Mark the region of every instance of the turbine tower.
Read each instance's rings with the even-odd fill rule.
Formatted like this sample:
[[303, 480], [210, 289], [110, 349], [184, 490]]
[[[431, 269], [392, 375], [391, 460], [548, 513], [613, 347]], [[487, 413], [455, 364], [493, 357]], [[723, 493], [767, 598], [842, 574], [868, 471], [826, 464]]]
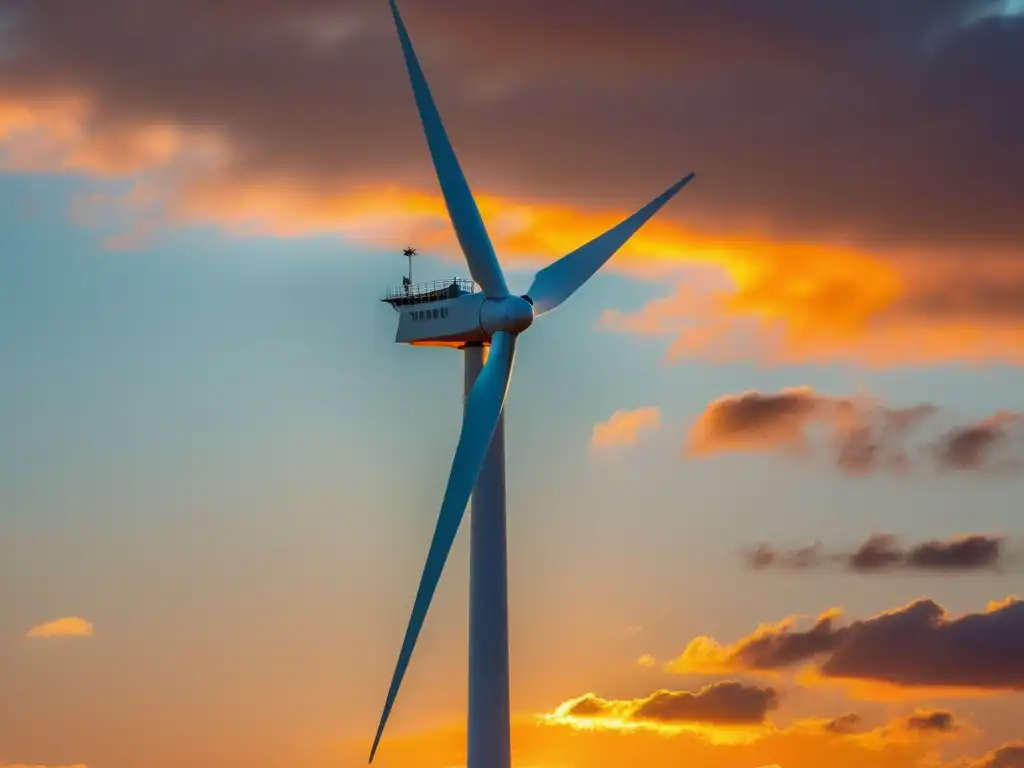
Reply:
[[615, 227], [538, 272], [526, 296], [511, 295], [475, 201], [451, 145], [396, 4], [389, 1], [422, 125], [449, 216], [473, 280], [442, 281], [393, 289], [383, 298], [400, 314], [396, 342], [424, 346], [445, 346], [465, 351], [465, 399], [463, 421], [447, 485], [413, 607], [369, 758], [372, 763], [447, 559], [471, 496], [469, 662], [467, 768], [510, 768], [510, 752], [506, 521], [503, 410], [518, 338], [538, 318], [562, 304], [612, 257], [618, 249], [693, 178], [692, 172]]

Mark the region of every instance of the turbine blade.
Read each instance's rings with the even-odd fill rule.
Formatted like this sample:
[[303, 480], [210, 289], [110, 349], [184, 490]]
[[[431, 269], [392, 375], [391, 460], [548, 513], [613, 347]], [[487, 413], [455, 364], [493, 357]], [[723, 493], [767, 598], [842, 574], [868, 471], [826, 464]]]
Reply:
[[690, 173], [655, 199], [616, 226], [538, 272], [527, 294], [533, 302], [535, 316], [549, 312], [566, 300], [590, 278], [651, 218], [689, 182], [696, 174]]
[[489, 298], [500, 298], [509, 295], [505, 279], [472, 193], [454, 152], [395, 1], [389, 0], [423, 128], [449, 215], [473, 278]]
[[514, 359], [515, 337], [508, 332], [498, 331], [493, 336], [488, 358], [466, 400], [462, 429], [455, 453], [448, 483], [410, 618], [369, 758], [372, 762], [446, 562], [483, 464], [503, 408]]

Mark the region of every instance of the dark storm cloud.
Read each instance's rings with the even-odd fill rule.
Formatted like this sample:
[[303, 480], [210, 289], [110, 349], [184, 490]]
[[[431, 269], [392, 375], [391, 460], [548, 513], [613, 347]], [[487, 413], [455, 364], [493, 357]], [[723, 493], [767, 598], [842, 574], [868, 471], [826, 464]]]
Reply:
[[[984, 612], [953, 617], [931, 599], [921, 599], [909, 605], [840, 627], [834, 615], [824, 615], [810, 630], [798, 631], [785, 624], [762, 629], [725, 650], [720, 663], [737, 670], [778, 670], [816, 660], [819, 673], [825, 677], [881, 682], [908, 687], [927, 687], [1024, 690], [1024, 602], [1011, 599]], [[680, 661], [683, 667], [688, 657], [685, 652]]]
[[805, 570], [827, 567], [840, 567], [859, 573], [899, 570], [962, 573], [1000, 568], [1009, 564], [1010, 557], [1003, 537], [984, 534], [974, 534], [942, 540], [929, 540], [905, 547], [895, 535], [875, 532], [851, 552], [828, 552], [821, 543], [791, 549], [777, 548], [763, 542], [744, 556], [747, 563], [754, 570], [769, 569]]
[[[1024, 22], [995, 16], [969, 26], [960, 23], [978, 3], [967, 0], [867, 0], [843, 4], [795, 0], [651, 1], [635, 7], [619, 2], [406, 0], [402, 6], [458, 148], [476, 186], [517, 196], [619, 205], [647, 198], [684, 170], [698, 170], [702, 186], [677, 215], [711, 226], [750, 221], [792, 236], [837, 236], [875, 245], [893, 244], [969, 250], [973, 258], [1024, 243], [1018, 200], [1024, 198], [1024, 99]], [[90, 98], [97, 126], [156, 119], [224, 132], [238, 153], [225, 173], [240, 179], [282, 172], [318, 185], [368, 177], [433, 184], [385, 2], [262, 0], [212, 3], [195, 0], [6, 0], [14, 25], [0, 65], [0, 91], [17, 96], [77, 92]], [[1001, 303], [1016, 312], [1016, 293]], [[972, 311], [985, 304], [966, 298]]]

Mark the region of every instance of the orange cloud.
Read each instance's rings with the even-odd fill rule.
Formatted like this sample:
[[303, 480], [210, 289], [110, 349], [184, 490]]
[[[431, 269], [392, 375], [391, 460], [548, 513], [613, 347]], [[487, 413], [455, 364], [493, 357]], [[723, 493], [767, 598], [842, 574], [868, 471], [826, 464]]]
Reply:
[[[918, 255], [900, 260], [882, 254], [834, 254], [814, 245], [819, 259], [830, 260], [844, 275], [837, 275], [819, 265], [790, 261], [787, 246], [779, 245], [780, 252], [760, 255], [773, 260], [771, 272], [757, 270], [761, 260], [750, 259], [755, 269], [750, 273], [725, 268], [733, 283], [727, 290], [708, 293], [683, 284], [672, 295], [652, 301], [633, 313], [607, 311], [602, 318], [603, 327], [627, 333], [672, 337], [665, 355], [670, 362], [693, 357], [721, 362], [752, 361], [768, 365], [851, 363], [874, 368], [910, 365], [932, 365], [952, 361], [1019, 364], [1024, 361], [1024, 313], [1008, 306], [987, 312], [985, 306], [992, 284], [1016, 285], [1024, 281], [1024, 270], [1019, 261], [1000, 261], [983, 276], [956, 277], [944, 274], [941, 281], [907, 264]], [[960, 303], [932, 307], [933, 297], [959, 292], [966, 295]], [[863, 270], [863, 283], [856, 283]]]
[[921, 468], [926, 460], [934, 470], [1003, 473], [1024, 471], [1024, 413], [1001, 411], [971, 423], [952, 426], [927, 443], [908, 444], [925, 426], [936, 421], [941, 409], [929, 403], [894, 409], [867, 397], [839, 397], [819, 393], [808, 387], [793, 387], [772, 394], [754, 391], [725, 395], [709, 403], [691, 427], [684, 452], [688, 457], [703, 457], [726, 452], [774, 452], [792, 456], [825, 453], [838, 469], [854, 476], [884, 470], [902, 474]]
[[[794, 628], [799, 617], [792, 616], [775, 623], [761, 624], [753, 633], [731, 645], [722, 645], [710, 637], [700, 636], [691, 641], [680, 656], [665, 665], [666, 671], [679, 674], [725, 674], [737, 671], [754, 671], [770, 673], [794, 663], [798, 663], [827, 651], [831, 647], [834, 624], [841, 615], [841, 609], [835, 608], [821, 613], [811, 630], [797, 634], [795, 643], [789, 640], [794, 637]], [[763, 661], [755, 655], [759, 653], [770, 654]]]
[[836, 718], [803, 718], [784, 729], [792, 733], [813, 733], [844, 739], [870, 750], [880, 750], [888, 748], [895, 744], [910, 744], [962, 736], [971, 731], [948, 710], [918, 709], [907, 715], [902, 716], [871, 729], [859, 714], [852, 712]]
[[779, 706], [779, 696], [773, 688], [763, 688], [730, 681], [708, 685], [696, 692], [659, 690], [644, 698], [627, 700], [608, 700], [589, 693], [562, 703], [552, 713], [542, 716], [543, 722], [585, 730], [610, 730], [627, 732], [647, 730], [667, 735], [684, 733], [697, 734], [713, 743], [730, 744], [754, 740], [764, 733], [768, 714]]
[[94, 628], [92, 624], [84, 619], [77, 617], [66, 617], [38, 625], [30, 629], [26, 635], [30, 638], [82, 637], [90, 637], [94, 635]]
[[909, 715], [902, 717], [866, 732], [847, 734], [846, 737], [854, 740], [869, 749], [883, 749], [895, 743], [908, 743], [961, 737], [969, 730], [956, 719], [951, 712], [944, 710], [935, 710], [919, 709]]
[[617, 447], [638, 445], [642, 432], [658, 430], [661, 425], [661, 414], [659, 408], [652, 406], [646, 406], [631, 410], [616, 410], [607, 421], [595, 424], [592, 434], [591, 446], [598, 449], [607, 449]]
[[761, 625], [754, 633], [728, 646], [707, 637], [697, 637], [665, 668], [671, 672], [686, 674], [748, 673], [776, 675], [789, 670], [799, 670], [798, 681], [804, 684], [834, 683], [846, 687], [854, 698], [902, 698], [987, 695], [1024, 689], [1024, 643], [1013, 640], [1024, 636], [1024, 603], [1016, 599], [988, 606], [983, 612], [953, 617], [931, 599], [924, 599], [841, 627], [837, 608], [823, 613], [809, 630], [795, 630], [795, 616], [774, 624]]
[[[610, 270], [647, 279], [699, 267], [706, 287], [687, 287], [671, 298], [653, 301], [635, 314], [605, 313], [603, 327], [626, 332], [675, 336], [668, 353], [671, 360], [691, 356], [714, 361], [757, 360], [776, 363], [849, 362], [878, 366], [944, 362], [950, 360], [1024, 362], [1024, 319], [924, 316], [899, 309], [914, 294], [913, 278], [882, 258], [832, 246], [722, 236], [696, 231], [663, 218], [650, 222], [609, 264]], [[189, 179], [178, 187], [166, 206], [174, 221], [218, 224], [237, 234], [280, 236], [336, 234], [384, 246], [398, 246], [411, 239], [461, 261], [440, 197], [433, 191], [367, 182], [332, 188], [283, 178], [248, 178], [227, 174]], [[578, 207], [513, 199], [480, 193], [480, 207], [502, 259], [511, 268], [531, 268], [565, 254], [620, 221], [629, 211], [601, 212]]]
[[691, 456], [703, 456], [725, 451], [761, 451], [778, 448], [799, 452], [805, 448], [807, 427], [811, 421], [833, 418], [837, 403], [831, 398], [819, 395], [807, 386], [781, 390], [777, 395], [762, 395], [756, 392], [748, 392], [738, 395], [726, 395], [710, 403], [691, 428], [685, 452]]
[[[875, 314], [893, 302], [899, 293], [898, 276], [886, 262], [848, 250], [802, 244], [787, 246], [744, 238], [731, 238], [699, 232], [663, 218], [648, 223], [609, 264], [609, 270], [643, 279], [661, 278], [683, 269], [702, 268], [708, 282], [725, 286], [699, 299], [700, 311], [683, 325], [668, 323], [663, 330], [679, 335], [674, 350], [682, 343], [705, 359], [746, 357], [747, 346], [737, 347], [732, 356], [724, 334], [738, 324], [762, 329], [752, 346], [761, 346], [760, 335], [778, 333], [806, 347], [794, 359], [819, 354], [804, 341], [821, 336], [824, 349], [838, 339], [854, 343], [867, 332]], [[441, 200], [435, 192], [371, 182], [332, 187], [281, 178], [240, 178], [227, 174], [189, 180], [176, 189], [166, 206], [173, 221], [220, 225], [237, 234], [287, 237], [314, 234], [336, 234], [386, 247], [398, 247], [410, 240], [462, 262]], [[480, 207], [501, 258], [508, 267], [532, 269], [569, 252], [619, 222], [632, 211], [596, 211], [574, 206], [531, 202], [483, 193], [478, 194]], [[614, 322], [615, 315], [606, 316], [604, 326], [651, 333], [650, 321]], [[802, 273], [803, 288], [772, 285], [777, 272]], [[850, 299], [837, 304], [835, 296], [855, 290]]]
[[[673, 335], [669, 357], [695, 356], [713, 360], [753, 359], [777, 363], [850, 361], [870, 365], [897, 365], [954, 360], [1024, 362], [1024, 312], [990, 312], [992, 287], [1024, 280], [1020, 259], [987, 259], [974, 284], [958, 272], [919, 268], [917, 258], [895, 259], [834, 244], [777, 240], [694, 229], [672, 221], [670, 211], [640, 231], [610, 264], [610, 269], [648, 279], [699, 266], [708, 277], [632, 314], [606, 313], [603, 326], [633, 333]], [[177, 224], [216, 224], [238, 235], [271, 236], [338, 235], [383, 246], [396, 246], [412, 240], [461, 260], [436, 188], [355, 176], [329, 181], [284, 172], [245, 170], [241, 150], [216, 130], [189, 128], [166, 121], [110, 122], [84, 96], [76, 94], [32, 100], [0, 95], [0, 147], [8, 170], [70, 172], [130, 178], [130, 191], [110, 205], [137, 218], [134, 229], [107, 240], [114, 247], [137, 247], [141, 237]], [[480, 206], [501, 257], [512, 267], [534, 267], [566, 253], [617, 223], [631, 211], [515, 199], [481, 190]]]
[[79, 173], [101, 176], [124, 176], [154, 170], [184, 159], [200, 151], [210, 152], [215, 143], [212, 135], [193, 130], [188, 131], [171, 123], [155, 121], [134, 124], [102, 123], [87, 98], [71, 95], [30, 100], [5, 99], [0, 92], [0, 170], [23, 172], [50, 172]]
[[960, 763], [956, 768], [1021, 768], [1024, 764], [1024, 741], [1017, 741], [1007, 743], [979, 758]]

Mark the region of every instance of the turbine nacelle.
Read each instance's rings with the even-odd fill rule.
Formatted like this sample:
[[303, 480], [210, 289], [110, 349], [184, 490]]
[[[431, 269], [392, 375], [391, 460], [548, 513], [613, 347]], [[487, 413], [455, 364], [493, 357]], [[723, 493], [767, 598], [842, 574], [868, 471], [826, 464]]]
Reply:
[[506, 296], [501, 298], [487, 299], [482, 303], [480, 310], [480, 327], [489, 337], [500, 331], [504, 331], [514, 334], [518, 334], [526, 330], [533, 322], [535, 316], [532, 303], [523, 297], [513, 296]]

